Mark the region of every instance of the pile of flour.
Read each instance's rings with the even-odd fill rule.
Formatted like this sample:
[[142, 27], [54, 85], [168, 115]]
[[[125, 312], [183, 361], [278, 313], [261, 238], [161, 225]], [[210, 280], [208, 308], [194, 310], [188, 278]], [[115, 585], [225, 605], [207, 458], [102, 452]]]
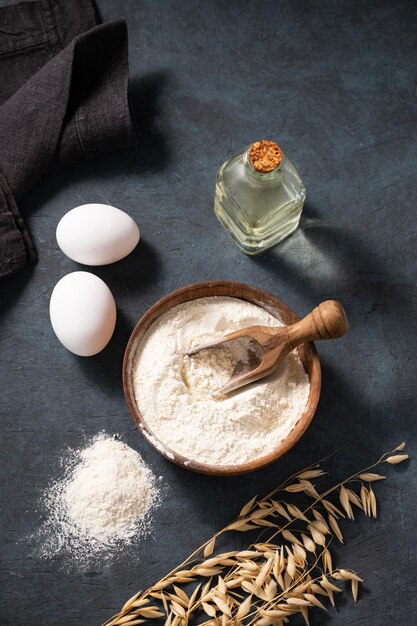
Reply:
[[114, 554], [145, 535], [148, 531], [151, 512], [159, 502], [159, 493], [155, 478], [138, 453], [114, 437], [100, 434], [80, 450], [69, 450], [62, 459], [64, 474], [62, 478], [52, 483], [43, 495], [42, 507], [46, 513], [46, 518], [39, 533], [36, 552], [40, 557], [51, 558], [60, 555], [70, 555], [73, 561], [81, 565], [109, 560]]
[[144, 337], [135, 356], [133, 382], [136, 400], [143, 419], [165, 449], [202, 463], [220, 466], [237, 465], [266, 456], [290, 433], [303, 413], [307, 404], [310, 390], [309, 379], [296, 352], [291, 353], [271, 376], [266, 379], [250, 385], [226, 399], [214, 400], [211, 394], [226, 383], [234, 369], [236, 357], [226, 346], [203, 351], [193, 356], [186, 356], [191, 347], [220, 338], [228, 332], [251, 325], [280, 326], [279, 320], [260, 307], [239, 299], [227, 297], [207, 297], [184, 303], [170, 310], [152, 325]]

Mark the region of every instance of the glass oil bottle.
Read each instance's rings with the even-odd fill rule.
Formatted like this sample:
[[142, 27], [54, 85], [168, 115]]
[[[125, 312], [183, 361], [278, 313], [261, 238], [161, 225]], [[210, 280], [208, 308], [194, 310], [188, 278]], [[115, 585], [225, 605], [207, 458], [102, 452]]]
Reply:
[[275, 142], [262, 140], [247, 147], [240, 153], [224, 163], [220, 168], [217, 174], [214, 210], [219, 220], [232, 237], [241, 250], [247, 254], [253, 255], [273, 246], [292, 233], [298, 226], [306, 194], [300, 174], [294, 163], [286, 156]]

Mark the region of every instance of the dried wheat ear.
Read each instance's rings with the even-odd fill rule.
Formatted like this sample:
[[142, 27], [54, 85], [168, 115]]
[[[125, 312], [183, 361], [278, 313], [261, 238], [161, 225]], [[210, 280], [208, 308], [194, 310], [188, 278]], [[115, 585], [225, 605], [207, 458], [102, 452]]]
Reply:
[[[350, 586], [353, 599], [357, 601], [361, 579], [352, 569], [334, 569], [329, 546], [335, 536], [340, 543], [344, 540], [340, 525], [342, 518], [354, 519], [355, 512], [361, 511], [369, 517], [377, 517], [377, 502], [372, 484], [386, 477], [373, 471], [383, 463], [398, 464], [409, 458], [402, 443], [371, 466], [320, 493], [313, 482], [325, 474], [319, 462], [292, 476], [279, 487], [262, 499], [252, 498], [242, 509], [237, 519], [216, 534], [178, 566], [146, 591], [135, 594], [105, 626], [132, 626], [154, 620], [166, 626], [184, 626], [190, 624], [209, 626], [283, 626], [296, 614], [301, 614], [306, 624], [310, 624], [309, 611], [313, 606], [327, 611], [325, 603], [335, 604], [335, 595], [343, 590], [334, 581], [346, 581]], [[214, 554], [221, 535], [227, 532], [245, 532], [254, 530], [262, 531], [257, 541], [249, 545], [247, 550], [231, 551]], [[292, 501], [299, 497], [307, 503], [299, 507]]]

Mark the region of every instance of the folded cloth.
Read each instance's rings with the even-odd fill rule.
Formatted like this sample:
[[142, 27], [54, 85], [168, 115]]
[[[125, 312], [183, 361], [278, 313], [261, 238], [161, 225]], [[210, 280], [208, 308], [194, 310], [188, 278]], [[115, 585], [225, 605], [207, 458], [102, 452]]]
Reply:
[[128, 146], [136, 141], [136, 134], [129, 107], [127, 29], [125, 21], [120, 19], [97, 26], [91, 0], [37, 0], [0, 8], [0, 177], [0, 277], [13, 273], [36, 259], [35, 250], [16, 203], [48, 170], [67, 166], [80, 160], [89, 159], [102, 153]]

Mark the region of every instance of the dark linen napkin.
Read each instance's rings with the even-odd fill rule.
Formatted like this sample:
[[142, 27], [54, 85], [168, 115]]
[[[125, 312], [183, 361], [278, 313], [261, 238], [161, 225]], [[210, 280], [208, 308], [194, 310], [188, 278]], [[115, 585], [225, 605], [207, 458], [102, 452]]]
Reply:
[[80, 160], [92, 158], [102, 153], [128, 146], [136, 141], [136, 134], [129, 107], [127, 29], [125, 21], [120, 19], [97, 26], [93, 7], [90, 0], [36, 0], [0, 8], [0, 277], [13, 273], [36, 259], [34, 247], [17, 205], [20, 198], [49, 170], [67, 166]]

